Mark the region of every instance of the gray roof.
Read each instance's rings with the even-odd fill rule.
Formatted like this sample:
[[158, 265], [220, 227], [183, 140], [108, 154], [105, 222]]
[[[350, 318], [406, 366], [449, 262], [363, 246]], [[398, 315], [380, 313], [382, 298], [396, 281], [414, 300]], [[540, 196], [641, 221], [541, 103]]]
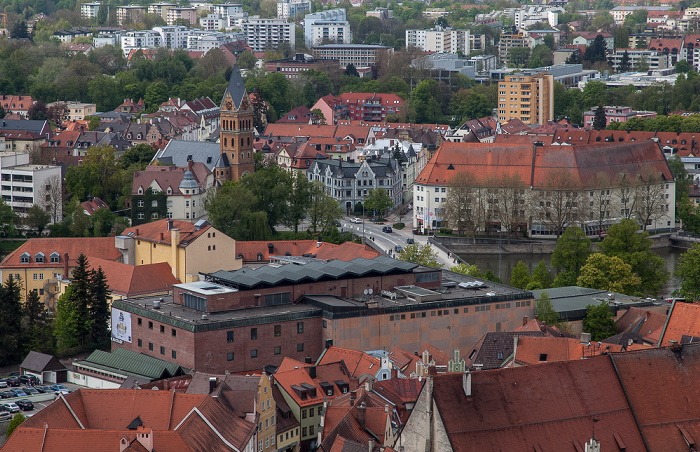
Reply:
[[499, 368], [503, 362], [513, 354], [514, 348], [514, 337], [528, 336], [541, 337], [546, 335], [540, 331], [522, 331], [520, 332], [492, 332], [485, 335], [481, 344], [477, 344], [474, 350], [478, 351], [472, 362], [472, 366], [477, 366], [482, 368], [482, 370]]
[[324, 279], [336, 279], [361, 276], [372, 274], [387, 274], [398, 271], [403, 272], [411, 271], [416, 268], [417, 264], [394, 259], [384, 256], [379, 256], [373, 259], [356, 258], [350, 261], [333, 260], [328, 262], [311, 262], [303, 265], [287, 264], [280, 267], [270, 266], [265, 266], [254, 269], [245, 268], [234, 271], [220, 271], [207, 275], [208, 280], [231, 286], [242, 288], [251, 288], [263, 285], [272, 286], [283, 284], [297, 284], [309, 281], [316, 281]]
[[[558, 312], [563, 319], [571, 321], [580, 320], [584, 318], [586, 314], [586, 307], [589, 305], [595, 305], [603, 303], [610, 303], [612, 309], [616, 311], [618, 305], [629, 304], [634, 303], [635, 306], [643, 306], [652, 305], [649, 301], [635, 297], [603, 290], [572, 286], [563, 287], [532, 291], [534, 298], [538, 300], [542, 292], [547, 292], [552, 302], [554, 310]], [[607, 295], [612, 293], [612, 298]]]
[[64, 365], [54, 356], [32, 351], [30, 351], [21, 364], [20, 368], [35, 372], [49, 371], [54, 370], [61, 370], [66, 369]]
[[[362, 165], [362, 162], [347, 162], [337, 159], [326, 159], [322, 160], [315, 160], [312, 164], [310, 169], [313, 169], [314, 165], [318, 166], [320, 171], [324, 172], [328, 166], [334, 175], [339, 178], [355, 178], [357, 173]], [[387, 177], [388, 169], [396, 170], [397, 164], [395, 159], [383, 159], [379, 160], [365, 160], [376, 177]]]
[[2, 119], [0, 123], [0, 129], [4, 130], [8, 130], [21, 131], [32, 132], [41, 135], [44, 130], [46, 126], [47, 122], [46, 120], [22, 120]]
[[238, 109], [246, 92], [245, 86], [238, 66], [236, 62], [233, 68], [226, 91], [222, 99], [225, 98], [227, 91], [231, 96], [231, 98], [236, 109]]
[[86, 359], [75, 364], [99, 368], [112, 371], [129, 376], [129, 375], [150, 380], [165, 378], [182, 374], [182, 368], [176, 364], [125, 349], [126, 348], [116, 348], [112, 353], [96, 350]]
[[167, 162], [176, 166], [187, 167], [188, 156], [191, 156], [194, 162], [203, 162], [211, 172], [212, 172], [220, 154], [220, 147], [219, 143], [197, 141], [175, 140], [170, 140], [166, 147], [155, 154], [153, 161]]

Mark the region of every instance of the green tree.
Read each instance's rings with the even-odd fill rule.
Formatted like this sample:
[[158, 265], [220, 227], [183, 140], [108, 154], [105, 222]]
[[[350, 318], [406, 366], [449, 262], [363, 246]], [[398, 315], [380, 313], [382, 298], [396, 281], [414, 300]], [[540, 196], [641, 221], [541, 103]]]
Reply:
[[519, 261], [513, 269], [511, 274], [510, 285], [514, 287], [519, 288], [524, 290], [530, 282], [530, 273], [528, 267], [523, 261]]
[[502, 284], [502, 280], [497, 276], [494, 274], [492, 270], [488, 269], [484, 274], [484, 279], [490, 281], [500, 284]]
[[6, 431], [6, 435], [9, 439], [10, 436], [15, 430], [20, 425], [26, 420], [26, 417], [20, 412], [17, 412], [8, 426]]
[[688, 250], [681, 255], [679, 263], [674, 273], [680, 278], [681, 285], [676, 294], [685, 298], [690, 302], [696, 302], [700, 297], [700, 270], [700, 244], [696, 243]]
[[690, 64], [685, 60], [678, 60], [680, 61], [676, 62], [675, 67], [676, 73], [685, 73], [689, 72], [690, 68]]
[[598, 245], [598, 250], [608, 256], [614, 256], [618, 257], [631, 266], [632, 270], [641, 280], [640, 291], [645, 294], [656, 295], [670, 276], [665, 267], [665, 260], [649, 249], [653, 242], [646, 231], [639, 231], [639, 225], [635, 220], [625, 219], [607, 229], [607, 237]]
[[146, 111], [149, 113], [155, 112], [163, 102], [167, 101], [169, 97], [168, 92], [168, 85], [164, 82], [160, 81], [149, 84], [144, 94], [144, 100], [146, 104]]
[[25, 346], [24, 350], [25, 354], [31, 350], [49, 354], [54, 352], [54, 348], [53, 327], [52, 320], [47, 311], [45, 306], [36, 290], [31, 290], [27, 295], [24, 306], [24, 314], [26, 322]]
[[548, 269], [544, 260], [541, 260], [535, 268], [532, 274], [532, 282], [539, 284], [540, 288], [545, 289], [549, 288], [552, 283], [550, 274]]
[[288, 195], [289, 202], [286, 214], [283, 218], [283, 224], [293, 229], [294, 233], [298, 233], [299, 224], [305, 219], [311, 202], [311, 183], [304, 174], [300, 172], [296, 172], [292, 178], [291, 189]]
[[389, 196], [387, 190], [381, 188], [371, 189], [365, 199], [365, 211], [378, 213], [381, 218], [384, 214], [389, 208], [393, 207], [393, 201]]
[[58, 301], [55, 333], [59, 350], [74, 348], [78, 347], [82, 350], [89, 345], [92, 334], [92, 320], [90, 314], [91, 293], [89, 264], [87, 258], [84, 254], [80, 254], [77, 261], [77, 265], [72, 274], [72, 280], [65, 293], [60, 296]]
[[553, 54], [552, 49], [548, 46], [544, 44], [540, 44], [533, 49], [528, 62], [528, 68], [536, 68], [546, 66], [551, 66], [553, 63]]
[[0, 335], [0, 366], [5, 366], [18, 363], [21, 357], [23, 333], [22, 322], [21, 288], [20, 281], [14, 279], [10, 273], [5, 283], [0, 289], [0, 331], [3, 331]]
[[560, 324], [560, 316], [558, 312], [554, 309], [551, 299], [547, 291], [543, 291], [540, 295], [536, 304], [536, 309], [535, 313], [539, 321], [543, 322], [548, 325], [553, 326]]
[[602, 34], [598, 34], [591, 45], [587, 47], [583, 58], [592, 64], [598, 62], [607, 62], [607, 51], [604, 38]]
[[484, 273], [475, 265], [470, 265], [465, 263], [461, 263], [457, 265], [449, 268], [451, 269], [448, 270], [458, 273], [478, 278], [484, 278]]
[[601, 105], [594, 111], [593, 128], [596, 130], [604, 130], [607, 126], [607, 118], [603, 106]]
[[88, 275], [89, 290], [90, 294], [89, 309], [91, 324], [91, 335], [92, 347], [104, 350], [109, 350], [110, 346], [110, 330], [109, 332], [111, 294], [106, 276], [101, 267], [96, 269], [92, 269]]
[[515, 68], [525, 67], [530, 57], [530, 47], [512, 47], [508, 52], [508, 62], [510, 67], [517, 67]]
[[307, 217], [310, 224], [310, 231], [315, 234], [320, 232], [324, 235], [330, 234], [336, 227], [335, 222], [342, 218], [344, 212], [337, 201], [333, 197], [328, 194], [326, 186], [319, 181], [314, 181], [310, 190], [310, 197], [311, 201], [307, 213]]
[[277, 165], [273, 165], [262, 168], [242, 178], [241, 183], [254, 194], [256, 202], [252, 210], [266, 213], [270, 230], [273, 230], [276, 225], [284, 221], [288, 214], [290, 206], [290, 196], [293, 191], [293, 178], [290, 173]]
[[423, 245], [415, 244], [406, 245], [397, 257], [402, 260], [415, 263], [423, 266], [432, 267], [439, 267], [441, 266], [437, 258], [437, 254], [432, 249], [430, 245], [427, 243]]
[[631, 59], [627, 50], [625, 50], [619, 65], [619, 72], [628, 72], [631, 66]]
[[346, 67], [344, 74], [348, 76], [359, 77], [359, 74], [356, 69], [353, 63], [349, 63]]
[[91, 132], [92, 131], [96, 130], [99, 126], [101, 121], [100, 120], [99, 116], [89, 116], [89, 117], [84, 118], [88, 120], [88, 128]]
[[43, 208], [36, 204], [33, 204], [31, 208], [27, 211], [26, 223], [32, 230], [36, 230], [40, 236], [46, 226], [50, 223], [51, 219], [50, 214], [46, 212]]
[[236, 61], [241, 69], [249, 69], [247, 70], [253, 69], [257, 60], [256, 56], [250, 51], [246, 50], [237, 56]]
[[145, 143], [141, 143], [126, 150], [119, 160], [119, 163], [122, 169], [127, 169], [134, 166], [134, 169], [140, 170], [144, 170], [152, 160], [156, 152], [155, 148], [149, 144]]
[[7, 237], [16, 236], [16, 224], [18, 220], [18, 216], [12, 209], [4, 200], [0, 200], [0, 231], [3, 236]]
[[553, 284], [556, 287], [575, 285], [580, 272], [581, 267], [585, 264], [588, 257], [591, 253], [591, 242], [585, 234], [582, 228], [575, 226], [570, 226], [565, 231], [563, 235], [557, 240], [557, 244], [552, 254], [551, 263], [558, 273]]
[[581, 269], [580, 275], [577, 280], [577, 285], [580, 286], [632, 295], [638, 292], [641, 283], [641, 279], [633, 273], [630, 265], [615, 256], [609, 256], [599, 253], [595, 253], [590, 255], [585, 264]]
[[123, 179], [119, 169], [114, 148], [107, 145], [90, 147], [82, 165], [69, 168], [66, 175], [66, 188], [69, 194], [80, 201], [87, 200], [89, 195], [100, 198], [113, 207], [118, 205], [123, 187]]
[[441, 102], [444, 96], [437, 81], [432, 79], [427, 79], [420, 82], [412, 92], [409, 102], [412, 114], [415, 118], [415, 123], [435, 123], [440, 121], [442, 113]]
[[[213, 226], [227, 235], [240, 240], [243, 235], [248, 234], [245, 228], [246, 222], [246, 218], [251, 212], [257, 202], [257, 198], [252, 191], [245, 187], [242, 183], [227, 182], [217, 191], [209, 192], [204, 206], [209, 213], [209, 218]], [[269, 230], [269, 226], [266, 224], [264, 229]]]
[[582, 320], [583, 331], [591, 334], [591, 339], [594, 341], [601, 341], [613, 335], [617, 334], [617, 325], [614, 320], [614, 315], [606, 301], [598, 305], [588, 305], [586, 308], [586, 317]]
[[627, 27], [621, 26], [616, 29], [615, 34], [614, 41], [615, 49], [624, 48], [629, 48], [629, 31]]

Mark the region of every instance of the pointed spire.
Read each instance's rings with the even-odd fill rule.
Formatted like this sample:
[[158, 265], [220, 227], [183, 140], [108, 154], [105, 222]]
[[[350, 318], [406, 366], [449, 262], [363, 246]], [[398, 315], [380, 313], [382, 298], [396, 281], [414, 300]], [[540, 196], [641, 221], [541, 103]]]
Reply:
[[230, 95], [235, 109], [239, 108], [246, 91], [240, 70], [238, 64], [236, 63], [233, 68], [226, 91], [225, 92], [222, 101], [226, 98], [226, 92]]

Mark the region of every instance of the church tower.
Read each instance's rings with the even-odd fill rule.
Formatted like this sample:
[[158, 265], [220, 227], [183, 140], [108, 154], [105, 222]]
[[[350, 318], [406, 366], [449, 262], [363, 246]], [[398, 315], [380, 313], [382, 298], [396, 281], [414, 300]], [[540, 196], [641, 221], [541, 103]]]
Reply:
[[217, 180], [222, 183], [226, 181], [236, 181], [246, 174], [254, 172], [254, 150], [253, 146], [254, 138], [253, 116], [254, 112], [237, 63], [233, 68], [227, 88], [224, 93], [220, 108], [220, 157], [215, 168], [215, 175]]

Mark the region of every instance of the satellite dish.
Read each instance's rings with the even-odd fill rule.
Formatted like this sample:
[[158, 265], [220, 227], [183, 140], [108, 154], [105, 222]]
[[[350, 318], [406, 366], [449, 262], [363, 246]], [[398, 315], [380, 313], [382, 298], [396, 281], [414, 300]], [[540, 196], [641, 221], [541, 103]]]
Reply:
[[368, 292], [370, 295], [373, 294], [373, 289], [370, 288], [368, 291]]
[[369, 293], [367, 289], [364, 290], [364, 295], [368, 295], [368, 293]]

